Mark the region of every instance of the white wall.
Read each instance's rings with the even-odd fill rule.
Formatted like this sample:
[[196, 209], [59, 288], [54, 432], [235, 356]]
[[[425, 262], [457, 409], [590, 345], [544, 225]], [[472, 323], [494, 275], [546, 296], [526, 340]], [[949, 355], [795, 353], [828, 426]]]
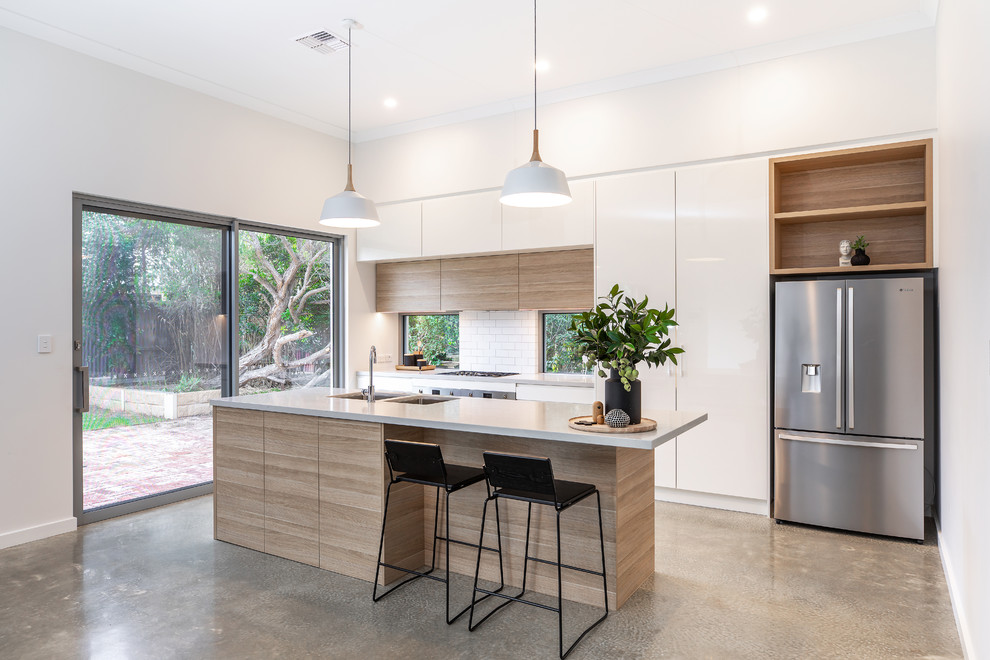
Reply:
[[986, 31], [990, 23], [990, 4], [983, 0], [941, 0], [937, 24], [937, 64], [938, 75], [940, 224], [941, 418], [941, 492], [940, 511], [942, 554], [967, 654], [971, 658], [990, 658], [990, 441], [990, 221], [990, 185], [990, 81], [986, 70], [990, 55]]
[[[545, 106], [540, 109], [540, 151], [547, 162], [562, 169], [571, 177], [766, 153], [931, 130], [935, 128], [934, 32], [923, 30]], [[377, 201], [397, 201], [501, 186], [506, 172], [527, 160], [531, 151], [531, 108], [518, 112], [365, 143], [358, 147], [355, 166], [361, 170], [361, 189]]]
[[[314, 229], [323, 198], [344, 185], [346, 156], [341, 141], [0, 28], [0, 211], [3, 215], [4, 249], [0, 263], [3, 321], [0, 325], [0, 346], [5, 347], [0, 392], [0, 547], [74, 528], [72, 498], [71, 367], [71, 201], [75, 191], [257, 221]], [[51, 333], [55, 351], [46, 355], [36, 354], [36, 334]], [[358, 295], [357, 309], [370, 309]]]

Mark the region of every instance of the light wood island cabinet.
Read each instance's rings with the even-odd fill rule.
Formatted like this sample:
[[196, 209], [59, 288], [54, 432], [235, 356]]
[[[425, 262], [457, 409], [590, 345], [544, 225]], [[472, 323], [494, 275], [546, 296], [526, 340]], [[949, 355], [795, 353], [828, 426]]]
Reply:
[[[216, 475], [215, 538], [368, 581], [374, 579], [389, 472], [384, 459], [384, 440], [390, 438], [440, 444], [448, 463], [482, 466], [484, 450], [551, 457], [557, 479], [595, 484], [601, 493], [609, 604], [619, 608], [654, 572], [653, 447], [705, 421], [704, 414], [651, 411], [659, 430], [640, 438], [610, 438], [568, 429], [567, 420], [586, 408], [569, 404], [465, 399], [442, 403], [431, 412], [403, 403], [369, 405], [364, 401], [328, 399], [326, 391], [303, 390], [238, 397], [214, 401], [215, 465]], [[398, 566], [418, 568], [430, 562], [436, 490], [413, 484], [397, 484], [391, 491], [383, 561]], [[594, 497], [573, 506], [560, 519], [565, 562], [598, 569], [598, 515]], [[522, 579], [526, 505], [507, 501], [499, 506], [507, 584], [519, 587]], [[458, 492], [451, 500], [451, 538], [476, 543], [486, 488], [481, 483]], [[594, 575], [565, 570], [563, 592], [566, 599], [600, 606], [602, 585]], [[556, 552], [554, 511], [535, 507], [531, 555], [548, 558]], [[549, 595], [557, 594], [557, 571], [550, 566], [530, 563], [527, 588]], [[451, 551], [451, 571], [473, 576], [477, 551], [454, 544]], [[494, 555], [484, 554], [481, 579], [496, 579], [499, 565]], [[495, 547], [495, 526], [489, 515], [484, 544]], [[403, 575], [390, 569], [379, 578], [386, 585]], [[437, 565], [444, 566], [442, 543]]]
[[214, 472], [215, 538], [260, 551], [265, 551], [265, 492], [264, 413], [256, 411], [236, 411], [219, 408], [214, 410]]
[[316, 419], [289, 414], [265, 413], [264, 423], [265, 491], [265, 552], [312, 565], [319, 565], [319, 509], [318, 424]]

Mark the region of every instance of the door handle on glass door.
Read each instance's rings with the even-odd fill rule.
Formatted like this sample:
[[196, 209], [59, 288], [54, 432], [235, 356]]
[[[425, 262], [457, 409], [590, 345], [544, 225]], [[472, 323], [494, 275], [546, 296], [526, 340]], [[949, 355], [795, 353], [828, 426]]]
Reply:
[[78, 366], [75, 371], [80, 374], [79, 392], [79, 397], [76, 409], [77, 412], [89, 412], [89, 366]]

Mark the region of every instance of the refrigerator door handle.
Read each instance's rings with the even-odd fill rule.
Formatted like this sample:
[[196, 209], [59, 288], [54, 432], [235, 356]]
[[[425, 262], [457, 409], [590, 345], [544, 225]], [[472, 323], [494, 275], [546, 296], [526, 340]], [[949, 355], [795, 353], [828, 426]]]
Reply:
[[848, 293], [847, 304], [848, 308], [847, 323], [847, 359], [848, 363], [847, 374], [847, 393], [848, 398], [847, 405], [848, 411], [847, 415], [848, 429], [854, 429], [855, 425], [854, 413], [855, 397], [854, 324], [854, 288], [850, 285], [848, 288]]
[[842, 288], [836, 288], [836, 394], [836, 416], [835, 425], [837, 429], [842, 429]]
[[805, 442], [817, 444], [827, 444], [858, 447], [866, 447], [890, 449], [918, 450], [918, 445], [913, 444], [889, 443], [862, 441], [844, 440], [829, 438], [806, 437], [781, 434], [778, 437], [783, 440]]

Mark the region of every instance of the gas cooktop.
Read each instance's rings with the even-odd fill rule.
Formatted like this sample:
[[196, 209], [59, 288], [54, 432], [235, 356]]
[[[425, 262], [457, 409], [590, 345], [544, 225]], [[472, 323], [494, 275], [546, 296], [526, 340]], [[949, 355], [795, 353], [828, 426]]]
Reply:
[[443, 372], [437, 375], [445, 375], [471, 377], [503, 377], [507, 376], [518, 375], [518, 372], [507, 372], [485, 371], [451, 371], [449, 372]]

